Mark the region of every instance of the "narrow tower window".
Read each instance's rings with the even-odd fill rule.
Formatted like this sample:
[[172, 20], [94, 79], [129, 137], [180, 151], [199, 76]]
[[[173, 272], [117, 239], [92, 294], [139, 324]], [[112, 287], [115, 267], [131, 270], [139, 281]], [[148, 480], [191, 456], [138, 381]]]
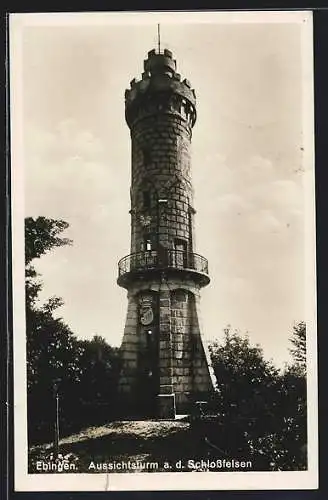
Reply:
[[150, 152], [148, 148], [144, 147], [142, 150], [143, 156], [143, 162], [145, 166], [146, 166], [150, 165], [151, 161], [151, 157]]
[[149, 209], [151, 204], [151, 200], [150, 193], [149, 191], [144, 191], [143, 194], [143, 205], [144, 209]]

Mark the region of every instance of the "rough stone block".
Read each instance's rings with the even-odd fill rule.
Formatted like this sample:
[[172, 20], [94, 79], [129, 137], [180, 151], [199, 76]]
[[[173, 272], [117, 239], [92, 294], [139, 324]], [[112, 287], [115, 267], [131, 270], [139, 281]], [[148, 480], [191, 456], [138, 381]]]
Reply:
[[171, 345], [170, 347], [170, 342], [168, 341], [164, 341], [160, 340], [159, 345], [161, 350], [164, 349], [164, 350], [166, 349], [170, 349]]
[[171, 329], [170, 328], [170, 324], [168, 323], [160, 323], [160, 334], [161, 338], [163, 336], [161, 335], [170, 334]]
[[182, 392], [183, 390], [183, 386], [182, 382], [178, 382], [174, 383], [174, 390], [178, 392]]
[[173, 388], [172, 384], [168, 383], [170, 384], [160, 384], [159, 394], [172, 394], [173, 392]]
[[184, 351], [185, 347], [183, 342], [178, 342], [176, 343], [175, 344], [175, 349], [178, 355]]
[[171, 340], [171, 334], [169, 329], [167, 332], [160, 331], [159, 339], [162, 340]]
[[122, 359], [125, 360], [136, 360], [137, 358], [137, 349], [136, 349], [133, 351], [129, 351], [125, 349], [122, 352]]
[[139, 342], [135, 329], [131, 330], [125, 330], [124, 333], [124, 339], [122, 343], [122, 347], [123, 349], [126, 344], [136, 344]]
[[197, 372], [196, 375], [194, 378], [195, 384], [199, 385], [203, 383], [204, 381], [204, 377], [199, 375]]
[[170, 366], [165, 366], [165, 367], [160, 364], [159, 367], [159, 373], [160, 377], [172, 377], [173, 372], [173, 368]]
[[170, 324], [170, 314], [168, 313], [162, 313], [160, 317], [160, 328], [163, 324], [163, 326], [167, 324]]
[[170, 357], [167, 358], [163, 357], [165, 353], [163, 353], [163, 354], [160, 358], [159, 363], [159, 367], [162, 368], [169, 368], [171, 365], [171, 361]]
[[160, 386], [163, 386], [172, 385], [172, 378], [169, 376], [161, 376], [160, 379]]
[[137, 359], [125, 359], [125, 366], [129, 368], [133, 369], [137, 367]]
[[128, 317], [126, 320], [126, 324], [125, 322], [126, 327], [135, 327], [136, 325], [136, 318], [134, 318]]

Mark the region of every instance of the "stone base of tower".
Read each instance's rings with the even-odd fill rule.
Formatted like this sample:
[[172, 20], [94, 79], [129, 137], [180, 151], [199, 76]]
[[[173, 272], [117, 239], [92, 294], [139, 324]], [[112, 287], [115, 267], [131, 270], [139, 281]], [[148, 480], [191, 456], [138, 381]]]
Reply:
[[[121, 395], [123, 416], [132, 416], [140, 418], [174, 418], [178, 414], [191, 414], [194, 401], [208, 399], [213, 390], [216, 382], [211, 369], [209, 358], [202, 340], [199, 310], [199, 288], [192, 282], [171, 279], [159, 284], [143, 283], [129, 290], [127, 316], [121, 350], [122, 367], [119, 383], [119, 391]], [[142, 316], [141, 311], [145, 304], [151, 311]]]

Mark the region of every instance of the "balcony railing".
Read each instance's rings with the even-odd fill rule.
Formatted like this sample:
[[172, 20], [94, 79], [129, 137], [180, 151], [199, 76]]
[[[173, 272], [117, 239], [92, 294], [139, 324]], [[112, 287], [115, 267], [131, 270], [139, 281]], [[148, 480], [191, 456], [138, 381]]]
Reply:
[[119, 277], [127, 273], [150, 270], [171, 268], [185, 270], [189, 270], [208, 275], [208, 263], [207, 259], [200, 255], [194, 253], [171, 249], [159, 252], [153, 250], [135, 253], [124, 257], [119, 261], [118, 265]]

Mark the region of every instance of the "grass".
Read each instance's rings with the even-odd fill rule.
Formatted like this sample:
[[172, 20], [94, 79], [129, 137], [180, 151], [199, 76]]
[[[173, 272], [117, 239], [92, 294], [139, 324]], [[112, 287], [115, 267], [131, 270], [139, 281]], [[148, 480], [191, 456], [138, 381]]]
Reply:
[[[195, 434], [191, 428], [189, 422], [177, 421], [119, 421], [96, 427], [90, 427], [78, 433], [60, 440], [59, 451], [70, 462], [75, 461], [76, 466], [75, 470], [65, 472], [85, 473], [104, 472], [103, 468], [99, 469], [90, 468], [90, 463], [101, 464], [124, 462], [124, 464], [139, 462], [140, 466], [148, 467], [146, 464], [155, 463], [157, 467], [146, 469], [150, 472], [182, 470], [178, 467], [180, 459], [185, 465], [189, 459], [212, 459], [223, 458], [217, 450], [210, 449], [208, 445]], [[29, 473], [46, 472], [37, 470], [36, 464], [39, 460], [48, 464], [50, 455], [53, 451], [53, 444], [49, 443], [31, 447], [29, 451]], [[136, 471], [135, 469], [126, 469], [114, 471], [118, 472]]]

